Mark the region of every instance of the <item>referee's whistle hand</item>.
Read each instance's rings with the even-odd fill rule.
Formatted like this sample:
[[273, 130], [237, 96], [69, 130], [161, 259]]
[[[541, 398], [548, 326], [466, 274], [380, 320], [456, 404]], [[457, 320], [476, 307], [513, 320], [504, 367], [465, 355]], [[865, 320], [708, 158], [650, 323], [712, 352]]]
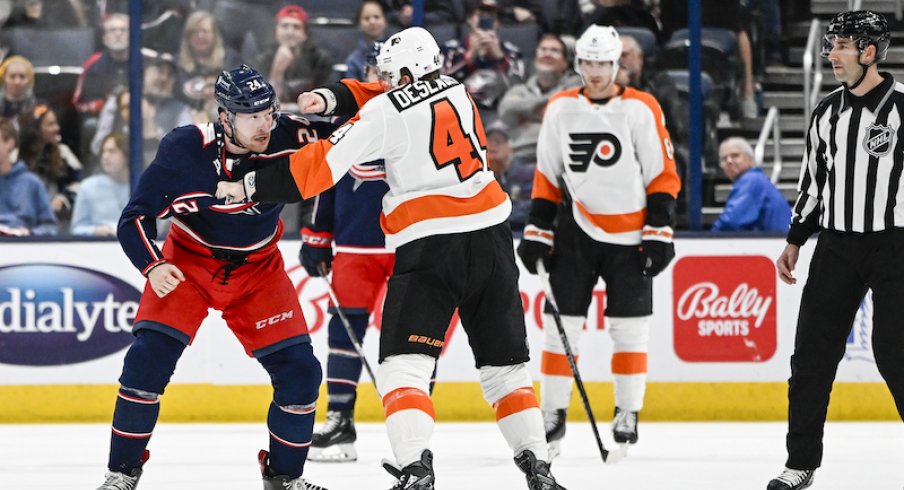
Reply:
[[776, 262], [780, 279], [787, 284], [791, 285], [796, 284], [796, 278], [793, 277], [792, 272], [794, 271], [799, 255], [799, 246], [792, 244], [787, 244], [781, 255]]

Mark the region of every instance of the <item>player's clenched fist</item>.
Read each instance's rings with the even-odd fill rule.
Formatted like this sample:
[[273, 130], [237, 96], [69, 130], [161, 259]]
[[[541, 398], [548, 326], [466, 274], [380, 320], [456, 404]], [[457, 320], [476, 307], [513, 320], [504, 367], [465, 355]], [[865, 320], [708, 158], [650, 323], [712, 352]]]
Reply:
[[180, 283], [185, 281], [185, 277], [182, 271], [174, 265], [167, 263], [163, 263], [150, 270], [148, 274], [148, 280], [153, 291], [161, 298], [173, 291]]
[[226, 204], [230, 204], [234, 202], [238, 202], [242, 201], [246, 198], [244, 184], [242, 181], [232, 182], [224, 181], [220, 181], [217, 185], [216, 198], [221, 199], [226, 198]]

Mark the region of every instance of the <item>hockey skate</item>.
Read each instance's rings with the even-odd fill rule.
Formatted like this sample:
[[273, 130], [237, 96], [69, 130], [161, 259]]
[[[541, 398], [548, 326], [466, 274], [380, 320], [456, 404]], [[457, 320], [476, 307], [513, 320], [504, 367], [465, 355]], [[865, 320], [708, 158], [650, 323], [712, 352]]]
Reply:
[[542, 413], [548, 448], [550, 461], [560, 454], [561, 450], [561, 442], [564, 437], [566, 430], [566, 425], [567, 409], [557, 409], [552, 411], [543, 411]]
[[525, 473], [529, 490], [566, 490], [565, 488], [557, 484], [550, 471], [550, 463], [537, 459], [532, 451], [526, 450], [515, 457], [514, 461], [521, 471]]
[[143, 465], [149, 458], [149, 450], [144, 450], [141, 459], [139, 467], [134, 469], [128, 474], [119, 472], [109, 471], [105, 474], [105, 482], [96, 490], [132, 490], [136, 488], [139, 480], [143, 472]]
[[328, 411], [326, 421], [320, 431], [314, 433], [308, 457], [308, 461], [321, 462], [353, 462], [357, 460], [357, 454], [354, 447], [356, 435], [352, 411]]
[[638, 417], [638, 412], [630, 411], [624, 411], [616, 406], [612, 426], [612, 432], [615, 442], [622, 444], [635, 444], [638, 439], [638, 431], [637, 427]]
[[328, 490], [324, 487], [316, 485], [301, 477], [293, 479], [285, 475], [275, 475], [269, 466], [269, 453], [265, 450], [260, 450], [258, 458], [263, 479], [263, 490]]
[[433, 470], [433, 454], [429, 449], [425, 449], [422, 453], [420, 460], [401, 469], [387, 460], [383, 460], [383, 468], [399, 481], [389, 490], [434, 490], [435, 476]]
[[779, 476], [771, 480], [767, 486], [767, 490], [800, 490], [805, 489], [811, 486], [814, 480], [815, 469], [805, 470], [798, 470], [785, 468]]

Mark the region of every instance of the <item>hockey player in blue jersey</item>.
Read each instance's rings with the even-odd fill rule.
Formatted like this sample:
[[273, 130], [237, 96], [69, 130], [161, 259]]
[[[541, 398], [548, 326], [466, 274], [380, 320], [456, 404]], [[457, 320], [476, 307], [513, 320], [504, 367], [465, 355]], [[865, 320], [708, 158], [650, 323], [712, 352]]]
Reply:
[[[149, 454], [146, 449], [158, 417], [161, 398], [184, 348], [190, 344], [211, 307], [222, 311], [224, 319], [250, 356], [255, 357], [269, 374], [275, 391], [268, 412], [269, 451], [260, 450], [259, 459], [265, 490], [324, 490], [301, 478], [313, 430], [315, 408], [322, 372], [314, 355], [299, 302], [276, 244], [284, 231], [279, 215], [283, 205], [250, 201], [231, 205], [214, 196], [218, 181], [235, 178], [286, 158], [295, 150], [330, 133], [332, 126], [278, 113], [279, 104], [272, 86], [254, 69], [244, 66], [221, 73], [215, 86], [220, 119], [216, 123], [176, 128], [162, 140], [155, 159], [142, 177], [119, 221], [118, 238], [129, 259], [148, 279], [132, 328], [136, 338], [126, 355], [113, 420], [111, 447], [106, 480], [98, 490], [134, 490]], [[170, 218], [174, 226], [161, 249], [155, 244], [157, 219]]]
[[355, 335], [355, 341], [362, 343], [379, 294], [385, 287], [394, 265], [394, 254], [385, 248], [385, 237], [380, 227], [381, 200], [388, 189], [382, 159], [369, 165], [359, 165], [340, 180], [335, 187], [319, 195], [316, 199], [312, 223], [301, 231], [303, 243], [300, 252], [300, 261], [310, 276], [318, 277], [332, 269], [332, 284], [340, 305], [330, 304], [332, 316], [328, 328], [329, 350], [326, 373], [328, 400], [326, 424], [313, 436], [310, 461], [349, 462], [356, 460], [354, 414], [358, 383], [362, 370], [362, 362], [336, 310], [340, 306]]

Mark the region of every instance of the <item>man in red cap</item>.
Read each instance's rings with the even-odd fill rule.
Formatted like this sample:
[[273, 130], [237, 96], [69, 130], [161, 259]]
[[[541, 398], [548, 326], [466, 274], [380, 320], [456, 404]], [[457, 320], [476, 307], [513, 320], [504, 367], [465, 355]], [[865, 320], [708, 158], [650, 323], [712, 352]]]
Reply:
[[257, 65], [262, 72], [268, 74], [280, 100], [286, 102], [293, 102], [299, 94], [329, 81], [332, 70], [332, 61], [326, 53], [319, 49], [309, 37], [307, 26], [308, 14], [303, 8], [297, 5], [287, 5], [277, 12], [276, 19], [275, 34], [276, 44], [265, 51], [258, 60]]

